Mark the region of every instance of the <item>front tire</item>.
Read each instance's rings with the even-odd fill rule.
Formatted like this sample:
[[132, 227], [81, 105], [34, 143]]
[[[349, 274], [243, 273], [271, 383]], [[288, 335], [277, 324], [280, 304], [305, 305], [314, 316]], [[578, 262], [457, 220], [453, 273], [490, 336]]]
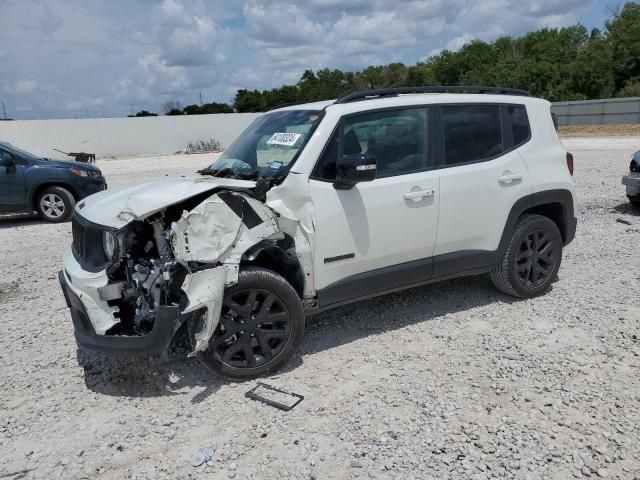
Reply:
[[75, 200], [71, 192], [61, 187], [49, 187], [38, 196], [36, 203], [36, 208], [40, 217], [49, 222], [56, 223], [60, 223], [68, 220], [72, 215], [75, 205]]
[[517, 222], [508, 245], [502, 256], [490, 273], [491, 280], [496, 288], [503, 292], [516, 297], [529, 298], [537, 296], [547, 291], [549, 287], [556, 277], [560, 267], [562, 256], [563, 240], [557, 225], [547, 217], [535, 214], [525, 214]]
[[[267, 375], [275, 371], [288, 361], [298, 349], [303, 339], [305, 324], [304, 310], [298, 294], [284, 278], [272, 271], [260, 268], [249, 267], [240, 272], [237, 284], [225, 290], [220, 320], [206, 350], [202, 352], [197, 352], [196, 356], [203, 365], [217, 375], [236, 380], [245, 380]], [[202, 310], [190, 314], [187, 325], [191, 345], [195, 345], [195, 335], [201, 328], [204, 314]]]

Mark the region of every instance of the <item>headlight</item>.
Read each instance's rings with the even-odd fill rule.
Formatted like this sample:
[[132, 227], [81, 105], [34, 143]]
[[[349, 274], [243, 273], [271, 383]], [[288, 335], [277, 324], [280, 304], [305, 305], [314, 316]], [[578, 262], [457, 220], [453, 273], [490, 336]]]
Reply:
[[103, 249], [106, 257], [110, 262], [114, 259], [116, 252], [118, 244], [118, 240], [116, 234], [106, 230], [103, 234]]
[[74, 168], [69, 168], [69, 171], [76, 176], [85, 177], [89, 176], [89, 172], [85, 170], [82, 170]]

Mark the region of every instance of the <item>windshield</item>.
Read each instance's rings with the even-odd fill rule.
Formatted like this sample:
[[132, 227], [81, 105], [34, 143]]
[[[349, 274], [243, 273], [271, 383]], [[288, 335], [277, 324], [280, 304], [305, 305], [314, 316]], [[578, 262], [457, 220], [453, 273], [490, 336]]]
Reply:
[[256, 179], [260, 177], [274, 178], [283, 176], [296, 159], [319, 122], [321, 117], [321, 111], [303, 110], [290, 110], [265, 114], [254, 121], [211, 166], [199, 172], [203, 174], [244, 179]]
[[6, 148], [18, 156], [23, 158], [27, 160], [38, 160], [42, 157], [39, 157], [31, 153], [25, 151], [19, 148], [18, 148], [11, 144], [6, 144], [5, 148]]

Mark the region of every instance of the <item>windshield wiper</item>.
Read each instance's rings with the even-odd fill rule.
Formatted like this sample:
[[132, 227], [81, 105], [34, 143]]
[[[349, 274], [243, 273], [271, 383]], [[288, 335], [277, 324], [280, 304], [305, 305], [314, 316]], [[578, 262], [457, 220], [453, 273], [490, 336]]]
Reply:
[[198, 174], [204, 175], [208, 175], [219, 178], [231, 178], [245, 180], [255, 180], [258, 176], [258, 172], [244, 173], [235, 173], [232, 168], [217, 169], [208, 167], [197, 171]]

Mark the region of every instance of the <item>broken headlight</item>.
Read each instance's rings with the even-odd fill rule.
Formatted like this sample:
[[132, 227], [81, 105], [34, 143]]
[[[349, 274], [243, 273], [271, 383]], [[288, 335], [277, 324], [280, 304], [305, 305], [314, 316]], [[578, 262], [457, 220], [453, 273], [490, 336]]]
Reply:
[[103, 248], [105, 256], [109, 262], [113, 261], [116, 255], [118, 248], [118, 237], [116, 233], [109, 231], [103, 231]]

